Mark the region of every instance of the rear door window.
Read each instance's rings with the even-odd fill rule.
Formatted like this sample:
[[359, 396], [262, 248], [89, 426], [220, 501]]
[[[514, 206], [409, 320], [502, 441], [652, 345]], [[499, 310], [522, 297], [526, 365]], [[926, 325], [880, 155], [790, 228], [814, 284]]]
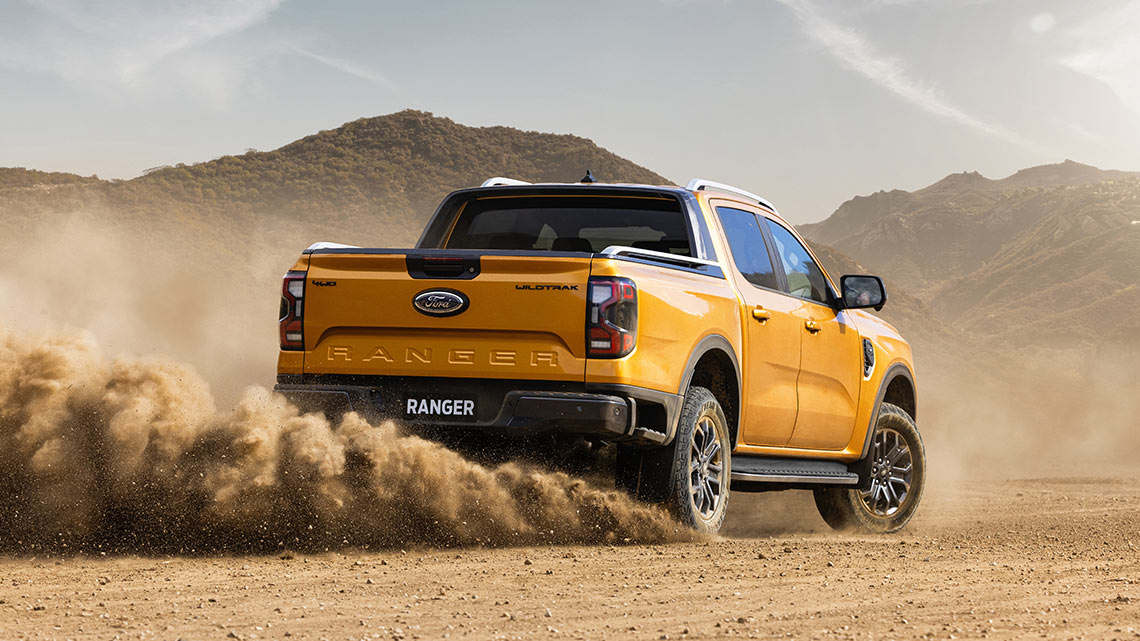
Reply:
[[779, 289], [765, 240], [756, 215], [748, 211], [727, 207], [717, 207], [716, 209], [729, 244], [735, 265], [745, 279], [754, 285], [774, 290]]

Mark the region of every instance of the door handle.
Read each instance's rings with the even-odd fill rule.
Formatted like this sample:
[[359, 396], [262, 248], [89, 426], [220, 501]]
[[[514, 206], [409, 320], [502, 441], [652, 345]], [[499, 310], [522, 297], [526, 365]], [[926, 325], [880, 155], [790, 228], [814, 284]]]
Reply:
[[806, 330], [812, 334], [816, 334], [821, 331], [822, 327], [819, 323], [813, 320], [806, 320], [804, 324]]
[[752, 314], [753, 318], [763, 324], [771, 319], [771, 313], [763, 308], [758, 306], [752, 310]]

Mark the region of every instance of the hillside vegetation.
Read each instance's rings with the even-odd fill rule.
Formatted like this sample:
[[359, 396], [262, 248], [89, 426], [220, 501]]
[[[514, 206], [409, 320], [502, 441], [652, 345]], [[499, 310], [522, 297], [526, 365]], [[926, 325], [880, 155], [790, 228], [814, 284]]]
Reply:
[[366, 245], [403, 244], [414, 241], [424, 223], [446, 192], [477, 185], [490, 176], [504, 175], [530, 181], [570, 182], [578, 179], [590, 168], [602, 181], [668, 184], [668, 180], [577, 136], [522, 131], [507, 127], [467, 127], [429, 113], [409, 110], [385, 116], [364, 118], [306, 137], [272, 151], [229, 156], [198, 164], [157, 168], [140, 177], [120, 182], [18, 169], [0, 169], [0, 216], [4, 226], [21, 225], [40, 217], [101, 208], [115, 211], [115, 217], [140, 225], [189, 224], [205, 229], [247, 231], [266, 229], [298, 231], [287, 236], [307, 239], [313, 234], [334, 234], [338, 240]]

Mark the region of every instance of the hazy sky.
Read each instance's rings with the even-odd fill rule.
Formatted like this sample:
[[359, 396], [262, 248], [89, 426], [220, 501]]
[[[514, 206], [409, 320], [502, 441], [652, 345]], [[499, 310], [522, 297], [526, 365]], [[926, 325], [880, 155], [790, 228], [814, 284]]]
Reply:
[[681, 183], [694, 175], [730, 183], [764, 194], [794, 223], [823, 218], [849, 196], [893, 188], [916, 189], [954, 171], [977, 170], [991, 177], [1067, 158], [1107, 168], [1140, 170], [1140, 0], [649, 0], [389, 2], [378, 0], [0, 0], [0, 165], [129, 178], [154, 165], [197, 162], [251, 148], [266, 150], [347, 121], [415, 107], [470, 125], [502, 125], [583, 136]]

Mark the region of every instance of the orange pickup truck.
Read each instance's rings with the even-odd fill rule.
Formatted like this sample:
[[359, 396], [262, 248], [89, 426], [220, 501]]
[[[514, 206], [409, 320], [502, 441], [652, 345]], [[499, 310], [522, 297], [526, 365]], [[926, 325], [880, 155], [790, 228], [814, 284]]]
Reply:
[[917, 509], [925, 477], [924, 448], [915, 424], [916, 401], [911, 350], [894, 328], [866, 310], [882, 308], [887, 296], [879, 277], [844, 275], [836, 286], [798, 234], [760, 196], [720, 183], [695, 179], [685, 187], [597, 183], [589, 173], [580, 184], [531, 184], [500, 177], [446, 196], [413, 249], [373, 249], [319, 242], [308, 248], [283, 279], [277, 390], [305, 409], [335, 415], [353, 410], [373, 419], [390, 418], [427, 433], [476, 433], [491, 438], [544, 436], [617, 444], [616, 486], [643, 500], [665, 504], [681, 521], [700, 531], [716, 531], [723, 522], [730, 491], [812, 488], [821, 515], [831, 526], [889, 533], [904, 526]]

